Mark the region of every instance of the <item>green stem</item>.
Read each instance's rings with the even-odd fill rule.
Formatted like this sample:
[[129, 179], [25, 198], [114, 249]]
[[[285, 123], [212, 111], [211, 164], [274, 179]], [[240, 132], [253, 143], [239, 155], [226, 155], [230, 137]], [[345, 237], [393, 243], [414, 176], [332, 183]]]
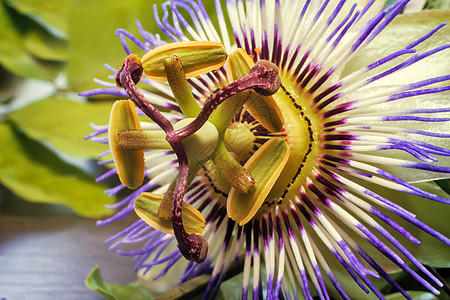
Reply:
[[251, 94], [251, 90], [246, 90], [230, 97], [227, 101], [218, 106], [216, 110], [211, 117], [210, 121], [215, 125], [219, 133], [219, 135], [223, 133], [231, 122], [238, 111], [239, 111], [249, 98], [250, 94]]

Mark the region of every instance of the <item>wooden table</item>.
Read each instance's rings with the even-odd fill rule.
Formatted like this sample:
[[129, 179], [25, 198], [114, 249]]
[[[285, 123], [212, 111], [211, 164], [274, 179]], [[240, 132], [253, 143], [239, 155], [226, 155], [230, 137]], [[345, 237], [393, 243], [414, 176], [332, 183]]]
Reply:
[[128, 220], [99, 228], [95, 226], [95, 220], [85, 219], [74, 216], [26, 216], [8, 215], [2, 214], [0, 218], [0, 300], [31, 299], [35, 300], [44, 299], [104, 299], [84, 286], [84, 279], [93, 267], [98, 263], [104, 279], [108, 282], [127, 283], [137, 280], [129, 257], [123, 257], [107, 249], [104, 240], [134, 220]]

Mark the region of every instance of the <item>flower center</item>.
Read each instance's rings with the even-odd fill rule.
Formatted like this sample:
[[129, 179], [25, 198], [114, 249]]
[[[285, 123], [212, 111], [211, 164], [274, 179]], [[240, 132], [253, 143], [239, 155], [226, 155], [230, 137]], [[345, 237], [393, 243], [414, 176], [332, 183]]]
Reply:
[[[250, 156], [264, 144], [270, 137], [277, 136], [286, 140], [290, 150], [288, 160], [262, 205], [259, 211], [265, 211], [276, 205], [288, 204], [290, 199], [295, 196], [309, 174], [312, 174], [312, 169], [319, 154], [318, 134], [320, 130], [320, 121], [317, 115], [310, 107], [310, 98], [305, 91], [300, 89], [294, 82], [285, 77], [281, 77], [282, 85], [278, 92], [272, 96], [281, 112], [284, 125], [280, 132], [271, 132], [255, 119], [245, 110], [240, 111], [227, 129], [224, 136], [224, 140], [227, 148], [243, 166]], [[214, 184], [211, 179], [216, 173], [209, 167], [209, 181]], [[213, 187], [217, 189], [217, 182]]]

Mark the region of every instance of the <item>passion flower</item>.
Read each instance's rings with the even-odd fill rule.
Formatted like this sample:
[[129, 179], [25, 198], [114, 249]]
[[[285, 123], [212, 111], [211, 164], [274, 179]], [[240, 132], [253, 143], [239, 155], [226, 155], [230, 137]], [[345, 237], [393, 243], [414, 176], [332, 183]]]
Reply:
[[[233, 260], [243, 261], [243, 279], [242, 298], [247, 299], [251, 277], [253, 299], [262, 296], [268, 299], [297, 298], [298, 293], [308, 300], [316, 293], [320, 299], [361, 297], [354, 286], [381, 299], [382, 295], [368, 277], [383, 277], [405, 297], [411, 298], [387, 273], [396, 267], [402, 269], [436, 295], [442, 283], [412, 254], [409, 247], [420, 242], [405, 226], [413, 225], [449, 245], [449, 239], [420, 221], [397, 200], [386, 197], [382, 190], [409, 194], [448, 205], [450, 200], [419, 188], [410, 182], [449, 177], [449, 133], [448, 75], [381, 87], [377, 83], [429, 57], [443, 54], [450, 46], [446, 44], [421, 52], [420, 45], [446, 24], [441, 24], [429, 33], [410, 43], [400, 43], [394, 52], [344, 76], [342, 72], [347, 63], [372, 42], [409, 1], [401, 0], [382, 10], [382, 1], [240, 1], [226, 1], [227, 21], [220, 1], [216, 1], [219, 27], [214, 27], [201, 2], [179, 0], [163, 4], [165, 17], [156, 20], [160, 28], [172, 42], [166, 44], [139, 26], [144, 43], [124, 30], [117, 31], [128, 55], [127, 37], [142, 49], [143, 62], [135, 55], [128, 56], [120, 70], [110, 67], [118, 84], [99, 81], [105, 88], [84, 92], [84, 96], [110, 94], [130, 99], [138, 106], [126, 105], [126, 116], [147, 116], [152, 120], [134, 123], [135, 117], [125, 122], [112, 113], [108, 140], [116, 167], [98, 180], [119, 173], [122, 184], [108, 191], [111, 196], [126, 187], [137, 188], [127, 197], [110, 208], [121, 211], [98, 225], [109, 224], [135, 211], [142, 219], [109, 239], [113, 250], [127, 243], [146, 242], [142, 249], [121, 254], [135, 257], [136, 269], [145, 273], [157, 266], [164, 266], [157, 279], [177, 264], [190, 260], [180, 278], [181, 282], [206, 272], [213, 274], [203, 297], [213, 299]], [[146, 181], [139, 187], [126, 183], [141, 178], [142, 171], [129, 171], [140, 164], [135, 151], [143, 151]], [[89, 138], [102, 142], [109, 128], [99, 126]], [[168, 7], [172, 10], [174, 24], [169, 24]], [[149, 92], [144, 85], [157, 89], [158, 93]], [[180, 9], [193, 19], [190, 23]], [[227, 25], [233, 28], [231, 38]]]

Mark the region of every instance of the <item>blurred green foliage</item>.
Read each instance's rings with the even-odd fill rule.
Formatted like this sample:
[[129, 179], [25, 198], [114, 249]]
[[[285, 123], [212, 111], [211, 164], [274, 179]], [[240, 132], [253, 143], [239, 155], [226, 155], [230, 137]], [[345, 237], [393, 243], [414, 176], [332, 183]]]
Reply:
[[[1, 0], [0, 5], [0, 67], [3, 80], [0, 89], [0, 137], [0, 184], [26, 200], [35, 202], [63, 204], [69, 207], [77, 214], [88, 217], [99, 217], [112, 213], [103, 207], [113, 200], [102, 192], [107, 186], [97, 183], [91, 174], [102, 170], [87, 170], [66, 157], [77, 157], [85, 159], [93, 159], [107, 149], [106, 145], [85, 141], [83, 137], [93, 131], [88, 124], [107, 124], [112, 99], [91, 99], [87, 101], [76, 94], [81, 91], [98, 87], [93, 81], [94, 76], [105, 80], [110, 73], [102, 64], [106, 63], [118, 68], [126, 55], [121, 46], [119, 38], [114, 33], [117, 28], [123, 28], [137, 35], [136, 19], [140, 19], [144, 27], [151, 30], [157, 26], [148, 15], [153, 15], [152, 2], [159, 4], [164, 1], [133, 0], [129, 1], [49, 0], [44, 2], [33, 0]], [[28, 81], [33, 81], [37, 91], [26, 90]], [[39, 93], [40, 85], [51, 93]]]
[[425, 9], [450, 9], [450, 1], [446, 0], [428, 0], [425, 6]]
[[90, 217], [96, 217], [107, 213], [104, 204], [111, 202], [107, 196], [102, 193], [102, 187], [94, 182], [93, 178], [75, 167], [63, 161], [41, 144], [26, 137], [9, 123], [5, 122], [0, 125], [0, 167], [0, 179], [5, 186], [14, 191], [18, 195], [30, 201], [38, 201], [52, 203], [61, 203], [70, 207], [78, 214]]
[[112, 283], [108, 283], [104, 281], [101, 275], [98, 264], [86, 278], [85, 283], [88, 288], [98, 293], [108, 300], [113, 300], [128, 299], [139, 300], [152, 299], [157, 295], [139, 285], [139, 282], [132, 283], [128, 285], [121, 285]]

